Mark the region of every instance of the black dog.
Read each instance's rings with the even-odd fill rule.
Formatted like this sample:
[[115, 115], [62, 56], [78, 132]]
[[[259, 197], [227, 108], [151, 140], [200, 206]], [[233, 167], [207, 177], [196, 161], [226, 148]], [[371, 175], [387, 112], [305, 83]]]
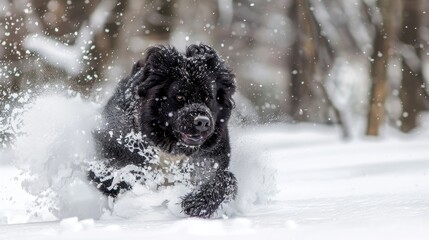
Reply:
[[185, 214], [196, 217], [208, 218], [214, 214], [221, 204], [234, 198], [237, 190], [235, 176], [228, 170], [230, 159], [230, 148], [227, 124], [234, 104], [231, 97], [235, 90], [234, 76], [224, 62], [212, 48], [204, 44], [188, 46], [185, 54], [179, 53], [175, 48], [167, 46], [152, 47], [147, 50], [145, 59], [136, 63], [130, 76], [120, 82], [113, 96], [108, 102], [103, 111], [103, 126], [95, 132], [95, 139], [105, 161], [92, 165], [88, 175], [101, 191], [110, 196], [115, 197], [122, 192], [131, 189], [135, 183], [156, 182], [158, 186], [172, 184], [176, 182], [185, 182], [194, 186], [194, 190], [182, 198], [181, 206]]

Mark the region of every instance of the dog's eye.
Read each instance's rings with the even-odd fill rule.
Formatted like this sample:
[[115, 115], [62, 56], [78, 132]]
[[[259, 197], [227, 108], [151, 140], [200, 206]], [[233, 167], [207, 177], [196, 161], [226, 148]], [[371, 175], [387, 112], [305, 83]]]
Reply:
[[176, 98], [176, 99], [178, 102], [182, 102], [185, 101], [185, 97], [181, 95], [177, 95]]
[[205, 100], [206, 103], [210, 102], [210, 97], [206, 97]]

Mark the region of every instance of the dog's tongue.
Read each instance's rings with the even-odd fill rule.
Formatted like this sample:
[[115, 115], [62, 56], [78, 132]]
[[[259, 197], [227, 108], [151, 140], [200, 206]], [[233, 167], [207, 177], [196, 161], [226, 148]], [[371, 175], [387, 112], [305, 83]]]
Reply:
[[202, 143], [204, 139], [203, 138], [201, 135], [195, 134], [189, 134], [181, 133], [182, 140], [185, 144], [192, 145], [198, 145]]

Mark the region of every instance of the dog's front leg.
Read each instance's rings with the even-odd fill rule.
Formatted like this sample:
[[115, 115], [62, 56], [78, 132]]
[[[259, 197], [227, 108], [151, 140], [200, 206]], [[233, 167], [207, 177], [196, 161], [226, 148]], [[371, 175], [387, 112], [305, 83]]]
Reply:
[[220, 205], [224, 202], [231, 200], [235, 197], [237, 190], [237, 184], [235, 176], [231, 172], [224, 170], [218, 170], [214, 177], [209, 180], [200, 186], [197, 190], [192, 192], [185, 196], [181, 204], [183, 209], [184, 213], [192, 217], [208, 218], [212, 216], [218, 209]]

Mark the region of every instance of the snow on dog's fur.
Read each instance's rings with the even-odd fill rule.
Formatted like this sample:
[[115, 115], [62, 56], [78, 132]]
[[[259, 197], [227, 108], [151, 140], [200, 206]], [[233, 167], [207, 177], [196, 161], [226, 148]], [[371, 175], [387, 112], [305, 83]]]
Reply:
[[145, 59], [138, 62], [134, 65], [131, 75], [120, 82], [114, 94], [108, 102], [103, 111], [103, 124], [94, 134], [100, 152], [104, 160], [96, 162], [90, 168], [89, 177], [102, 192], [109, 196], [115, 197], [132, 188], [137, 183], [156, 183], [154, 187], [179, 183], [186, 183], [194, 188], [182, 198], [181, 207], [183, 212], [190, 216], [206, 218], [213, 216], [222, 204], [234, 198], [237, 191], [236, 178], [229, 170], [230, 154], [230, 147], [227, 124], [233, 107], [232, 95], [235, 90], [234, 76], [224, 62], [212, 48], [204, 44], [187, 46], [186, 53], [180, 53], [174, 48], [166, 46], [156, 46], [147, 50]]

